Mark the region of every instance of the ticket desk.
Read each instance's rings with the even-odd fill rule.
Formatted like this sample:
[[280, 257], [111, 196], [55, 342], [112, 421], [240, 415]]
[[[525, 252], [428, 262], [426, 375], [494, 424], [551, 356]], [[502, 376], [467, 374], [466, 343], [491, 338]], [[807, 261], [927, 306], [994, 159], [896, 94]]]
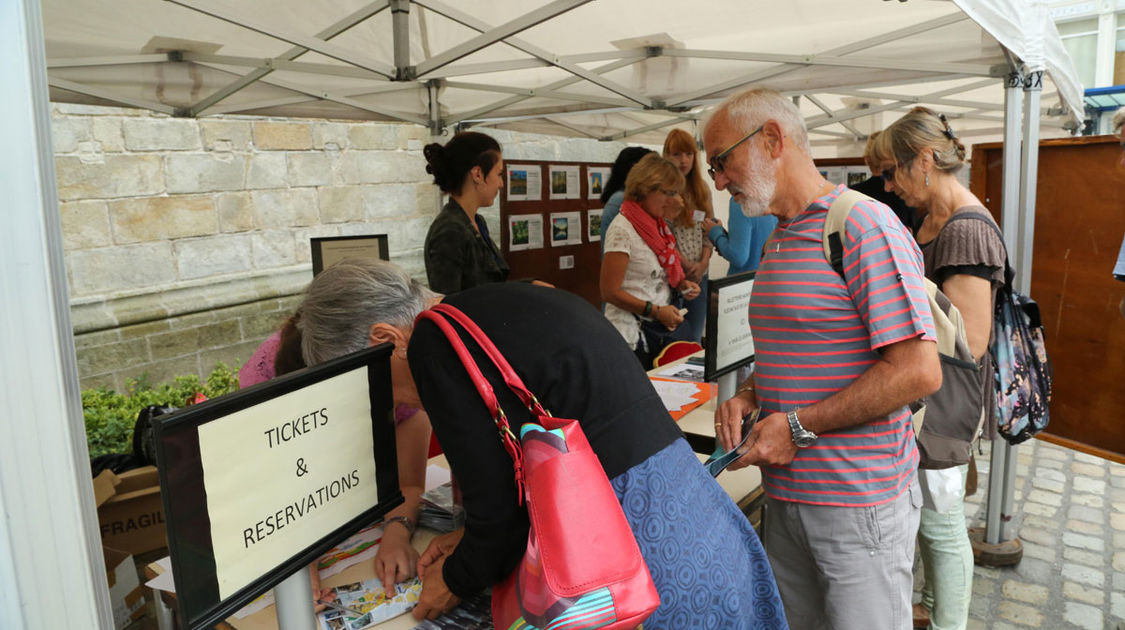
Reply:
[[[755, 528], [759, 528], [764, 500], [759, 469], [755, 465], [735, 471], [726, 470], [716, 479], [722, 488], [748, 517]], [[712, 397], [702, 404], [680, 417], [678, 423], [701, 462], [707, 459], [714, 446], [714, 413], [716, 402]], [[242, 619], [231, 618], [215, 627], [223, 630], [274, 630], [278, 627], [274, 607], [270, 606]], [[375, 578], [373, 562], [367, 561], [350, 567], [322, 581], [324, 589]], [[162, 591], [153, 593], [157, 608], [157, 617], [160, 630], [174, 630], [172, 610], [175, 605], [174, 594]], [[381, 630], [410, 630], [418, 624], [411, 615], [405, 614], [372, 627]], [[437, 533], [420, 527], [413, 539], [413, 545], [421, 553]], [[151, 578], [164, 571], [156, 562], [146, 566], [146, 576]], [[443, 456], [430, 459], [430, 464], [448, 468]]]

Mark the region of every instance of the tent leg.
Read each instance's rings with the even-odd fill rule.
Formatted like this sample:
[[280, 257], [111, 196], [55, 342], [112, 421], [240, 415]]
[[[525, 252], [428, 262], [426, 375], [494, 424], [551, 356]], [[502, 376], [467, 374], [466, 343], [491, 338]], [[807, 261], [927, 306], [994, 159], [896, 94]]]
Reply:
[[314, 609], [309, 566], [304, 566], [274, 587], [275, 603], [279, 630], [315, 630], [318, 626]]
[[92, 487], [70, 313], [52, 144], [41, 8], [38, 0], [0, 1], [0, 58], [9, 60], [0, 64], [0, 142], [0, 187], [5, 193], [4, 226], [0, 233], [0, 354], [0, 550], [0, 628], [50, 628], [66, 622], [111, 629], [113, 622]]

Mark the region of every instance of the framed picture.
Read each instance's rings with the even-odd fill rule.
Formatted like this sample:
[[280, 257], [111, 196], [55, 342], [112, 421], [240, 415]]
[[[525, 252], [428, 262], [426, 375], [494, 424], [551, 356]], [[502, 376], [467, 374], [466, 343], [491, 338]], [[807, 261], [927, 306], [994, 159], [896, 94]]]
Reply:
[[375, 234], [371, 235], [363, 235], [332, 237], [314, 237], [310, 239], [312, 265], [314, 277], [326, 268], [342, 260], [350, 258], [363, 258], [385, 260], [390, 260], [389, 253], [388, 237], [384, 234]]

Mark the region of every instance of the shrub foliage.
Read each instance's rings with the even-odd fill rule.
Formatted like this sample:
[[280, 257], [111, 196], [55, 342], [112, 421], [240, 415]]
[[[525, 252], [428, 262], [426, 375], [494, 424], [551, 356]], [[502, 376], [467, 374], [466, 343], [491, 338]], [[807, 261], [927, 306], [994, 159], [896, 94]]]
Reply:
[[82, 401], [89, 453], [91, 458], [106, 454], [131, 452], [132, 448], [132, 432], [139, 411], [149, 405], [183, 407], [199, 393], [210, 399], [238, 389], [237, 373], [220, 361], [204, 382], [196, 375], [176, 377], [173, 382], [152, 386], [146, 377], [126, 380], [126, 392], [120, 393], [106, 387], [83, 390]]

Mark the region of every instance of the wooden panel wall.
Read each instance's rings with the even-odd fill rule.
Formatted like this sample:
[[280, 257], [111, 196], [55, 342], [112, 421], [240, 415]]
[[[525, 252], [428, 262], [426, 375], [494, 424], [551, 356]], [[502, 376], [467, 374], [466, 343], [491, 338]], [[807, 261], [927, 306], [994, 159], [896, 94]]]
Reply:
[[[501, 234], [498, 243], [511, 269], [511, 279], [536, 277], [579, 295], [598, 308], [601, 304], [599, 282], [601, 251], [599, 242], [589, 242], [586, 236], [588, 227], [586, 213], [587, 209], [601, 209], [603, 205], [600, 199], [587, 199], [586, 166], [612, 166], [608, 163], [593, 163], [559, 161], [511, 160], [512, 164], [542, 166], [542, 182], [541, 201], [507, 201], [507, 190], [501, 191]], [[510, 241], [508, 215], [540, 214], [543, 220], [544, 248], [511, 252], [508, 248]], [[580, 199], [549, 200], [549, 176], [548, 165], [580, 165]], [[581, 215], [583, 244], [555, 247], [551, 246], [550, 212], [578, 211]], [[559, 258], [566, 255], [574, 255], [574, 267], [570, 269], [559, 269]]]
[[[1121, 167], [1121, 148], [1113, 135], [1044, 141], [1040, 144], [1031, 294], [1041, 307], [1054, 376], [1054, 388], [1047, 439], [1118, 461], [1125, 461], [1125, 322], [1117, 308], [1125, 292], [1125, 283], [1115, 280], [1111, 273], [1125, 230], [1125, 167]], [[993, 143], [973, 147], [971, 188], [999, 221], [1001, 209], [1002, 145]]]

